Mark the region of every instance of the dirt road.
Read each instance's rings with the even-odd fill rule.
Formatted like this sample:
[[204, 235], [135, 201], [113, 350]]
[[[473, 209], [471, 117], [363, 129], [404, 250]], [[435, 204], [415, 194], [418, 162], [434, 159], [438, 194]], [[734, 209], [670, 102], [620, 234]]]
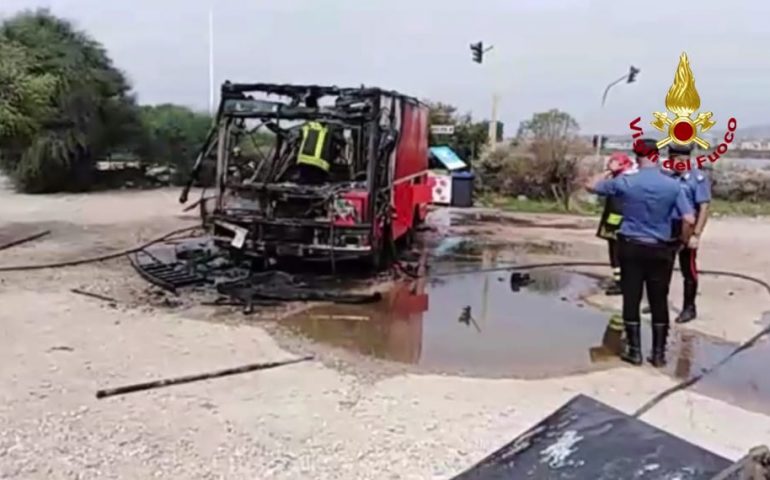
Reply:
[[[331, 363], [310, 362], [273, 370], [101, 400], [93, 398], [98, 388], [261, 361], [272, 361], [291, 357], [259, 323], [244, 324], [241, 316], [212, 315], [204, 311], [146, 306], [145, 299], [164, 304], [133, 272], [124, 259], [68, 269], [0, 274], [0, 478], [17, 479], [262, 479], [445, 479], [457, 474], [541, 419], [577, 393], [585, 393], [625, 411], [631, 412], [675, 381], [649, 368], [618, 368], [591, 374], [542, 380], [482, 379], [435, 375], [400, 374], [396, 368], [377, 375], [342, 369]], [[0, 230], [52, 229], [50, 237], [0, 252], [0, 265], [41, 262], [131, 246], [139, 241], [194, 222], [194, 216], [181, 216], [175, 191], [36, 197], [0, 193]], [[682, 392], [668, 398], [643, 417], [646, 421], [723, 455], [736, 459], [752, 446], [770, 440], [770, 418], [696, 393]], [[761, 313], [770, 309], [770, 297], [748, 283], [704, 277], [700, 319], [691, 328], [739, 341], [756, 331]], [[722, 219], [711, 222], [703, 241], [703, 268], [736, 270], [764, 277], [770, 270], [770, 253], [765, 249], [770, 225], [757, 220]], [[561, 257], [604, 260], [604, 250], [589, 228], [549, 228], [505, 222], [453, 228], [485, 230], [482, 234], [496, 239], [568, 242], [572, 246]], [[72, 294], [70, 288], [82, 288], [119, 299], [118, 306]], [[523, 216], [536, 224], [575, 221], [571, 218]], [[676, 281], [672, 298], [681, 294]]]

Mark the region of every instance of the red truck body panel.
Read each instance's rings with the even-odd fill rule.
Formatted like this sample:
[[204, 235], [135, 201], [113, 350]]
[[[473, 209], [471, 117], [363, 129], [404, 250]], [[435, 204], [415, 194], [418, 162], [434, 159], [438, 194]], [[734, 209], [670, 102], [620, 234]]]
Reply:
[[402, 105], [401, 125], [399, 141], [396, 151], [396, 160], [394, 180], [397, 182], [413, 175], [426, 172], [428, 168], [428, 109], [424, 106], [404, 101]]
[[399, 140], [395, 155], [393, 195], [393, 238], [399, 238], [406, 234], [420, 221], [424, 220], [427, 210], [427, 206], [431, 200], [431, 186], [427, 177], [428, 165], [428, 106], [407, 101], [401, 101], [401, 119]]

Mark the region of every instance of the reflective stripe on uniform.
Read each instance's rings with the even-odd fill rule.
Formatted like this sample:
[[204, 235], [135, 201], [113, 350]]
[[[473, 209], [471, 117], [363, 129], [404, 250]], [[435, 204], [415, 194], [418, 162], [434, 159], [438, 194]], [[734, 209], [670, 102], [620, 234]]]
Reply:
[[622, 221], [622, 215], [613, 213], [609, 213], [605, 222], [609, 225], [617, 226], [618, 224], [619, 226]]
[[302, 142], [297, 160], [297, 164], [304, 164], [314, 166], [328, 172], [330, 168], [329, 164], [323, 157], [323, 151], [328, 131], [329, 130], [318, 122], [310, 122], [302, 127]]
[[622, 330], [624, 325], [623, 326], [623, 321], [621, 317], [618, 315], [613, 315], [610, 319], [608, 327], [613, 330]]
[[613, 280], [618, 281], [620, 280], [621, 276], [621, 270], [618, 266], [617, 268], [613, 268]]
[[603, 225], [598, 233], [598, 237], [608, 240], [616, 240], [617, 238], [617, 233], [616, 235], [617, 228], [609, 229], [604, 226]]

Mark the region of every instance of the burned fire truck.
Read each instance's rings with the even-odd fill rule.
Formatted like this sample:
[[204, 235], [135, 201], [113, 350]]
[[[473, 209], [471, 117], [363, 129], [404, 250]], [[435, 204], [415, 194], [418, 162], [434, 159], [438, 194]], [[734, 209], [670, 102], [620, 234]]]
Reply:
[[[427, 176], [428, 158], [428, 108], [417, 100], [399, 93], [376, 88], [343, 88], [306, 85], [240, 84], [225, 82], [221, 89], [221, 100], [213, 127], [197, 158], [191, 177], [180, 198], [180, 202], [186, 202], [189, 190], [207, 160], [215, 160], [213, 208], [203, 209], [204, 223], [218, 245], [232, 252], [252, 258], [327, 258], [332, 262], [343, 259], [364, 259], [380, 269], [398, 240], [409, 240], [415, 228], [426, 216], [432, 190]], [[304, 147], [303, 130], [308, 124], [334, 128], [340, 140], [338, 154], [332, 158], [324, 181], [307, 183], [293, 174]]]

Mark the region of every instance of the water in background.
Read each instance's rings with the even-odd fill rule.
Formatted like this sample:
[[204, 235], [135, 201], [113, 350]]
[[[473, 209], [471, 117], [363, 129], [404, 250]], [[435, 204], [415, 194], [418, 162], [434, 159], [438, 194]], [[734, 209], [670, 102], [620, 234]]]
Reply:
[[745, 168], [758, 169], [770, 169], [770, 159], [756, 158], [722, 158], [715, 164], [719, 165], [723, 165], [736, 166]]

